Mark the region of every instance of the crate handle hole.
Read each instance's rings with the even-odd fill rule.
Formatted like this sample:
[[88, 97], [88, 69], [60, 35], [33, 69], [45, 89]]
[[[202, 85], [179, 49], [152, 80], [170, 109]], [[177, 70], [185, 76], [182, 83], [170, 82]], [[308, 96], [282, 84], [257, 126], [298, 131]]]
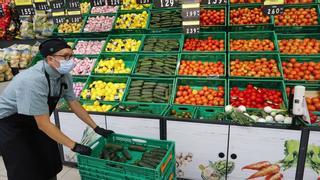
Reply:
[[188, 110], [188, 108], [182, 107], [177, 108], [180, 110]]
[[149, 107], [151, 105], [143, 104], [138, 105], [141, 107]]
[[215, 110], [211, 109], [207, 109], [204, 111], [209, 112], [215, 112]]
[[132, 141], [139, 143], [147, 143], [147, 141], [146, 140], [138, 139], [132, 139]]

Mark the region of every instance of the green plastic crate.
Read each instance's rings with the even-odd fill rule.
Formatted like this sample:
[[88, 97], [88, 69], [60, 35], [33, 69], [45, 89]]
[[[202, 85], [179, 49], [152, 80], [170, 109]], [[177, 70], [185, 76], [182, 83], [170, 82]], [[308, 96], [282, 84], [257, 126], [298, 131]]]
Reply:
[[[86, 111], [89, 113], [97, 113], [104, 114], [109, 111], [119, 103], [115, 102], [109, 102], [99, 101], [100, 105], [111, 105], [110, 109], [104, 112], [92, 111]], [[93, 105], [95, 101], [91, 100], [82, 100], [80, 101], [81, 105]]]
[[[320, 58], [319, 57], [311, 56], [281, 56], [281, 62], [287, 62], [292, 58], [298, 59], [297, 60], [297, 62], [311, 62], [309, 61], [319, 62], [320, 60]], [[320, 80], [308, 80], [310, 81], [304, 80], [291, 80], [284, 78], [287, 84], [288, 83], [296, 83], [313, 84], [320, 84]], [[282, 71], [282, 72], [284, 76], [284, 72], [282, 68], [281, 67]]]
[[[112, 35], [108, 36], [105, 44], [102, 50], [102, 53], [135, 53], [140, 52], [141, 48], [143, 44], [143, 41], [145, 36], [143, 35]], [[106, 47], [111, 39], [131, 39], [140, 40], [141, 42], [141, 44], [139, 48], [138, 47], [138, 51], [130, 52], [126, 51], [122, 52], [112, 52], [106, 51]]]
[[[118, 101], [123, 101], [123, 100], [125, 96], [125, 92], [127, 91], [128, 87], [129, 78], [125, 76], [89, 76], [89, 77], [83, 90], [88, 89], [90, 85], [92, 82], [100, 80], [104, 82], [121, 83], [125, 83], [126, 85], [122, 99]], [[85, 99], [82, 97], [79, 99], [86, 100], [92, 100], [90, 99]], [[103, 100], [96, 99], [96, 100], [103, 101]], [[116, 99], [115, 102], [117, 102]], [[113, 102], [115, 101], [110, 101]]]
[[[278, 33], [277, 36], [278, 43], [280, 40], [297, 39], [306, 39], [304, 38], [316, 39], [320, 41], [320, 33], [313, 33], [297, 34], [282, 34]], [[300, 56], [302, 55], [301, 54], [287, 54], [281, 53], [281, 48], [279, 44], [278, 47], [279, 45], [279, 50], [281, 55], [295, 55]], [[302, 54], [303, 55], [314, 56], [320, 56], [320, 53], [316, 54]]]
[[83, 18], [80, 30], [80, 32], [76, 33], [59, 33], [58, 30], [58, 26], [60, 25], [55, 25], [54, 28], [53, 32], [53, 36], [56, 36], [66, 38], [75, 37], [73, 38], [77, 37], [81, 37], [82, 36], [82, 32], [81, 34], [84, 25], [85, 23], [85, 21], [86, 17], [81, 17]]
[[[209, 10], [219, 10], [224, 9], [225, 13], [225, 21], [223, 25], [217, 25], [207, 26], [203, 26], [201, 25], [200, 28], [200, 32], [204, 32], [221, 31], [226, 31], [227, 21], [227, 7], [223, 5], [219, 5], [221, 6], [207, 6], [201, 7], [201, 11], [202, 9]], [[201, 23], [201, 19], [200, 18], [200, 23]]]
[[[121, 76], [130, 75], [134, 66], [136, 62], [136, 54], [131, 54], [118, 53], [114, 54], [100, 54], [97, 61], [96, 62], [92, 70], [91, 74], [94, 75], [114, 75]], [[97, 67], [100, 61], [104, 59], [108, 59], [112, 58], [113, 57], [117, 60], [123, 59], [125, 66], [125, 68], [130, 68], [130, 72], [128, 73], [101, 73], [95, 72], [95, 70]]]
[[168, 106], [167, 104], [163, 104], [143, 103], [127, 102], [123, 102], [113, 108], [109, 113], [115, 115], [113, 114], [125, 115], [141, 117], [152, 117], [150, 118], [159, 117], [157, 118], [162, 117]]
[[111, 13], [107, 14], [91, 14], [86, 16], [84, 20], [85, 23], [84, 24], [81, 29], [82, 34], [85, 36], [90, 36], [90, 37], [102, 35], [102, 36], [106, 36], [106, 33], [109, 34], [113, 32], [114, 28], [115, 20], [113, 21], [112, 25], [112, 29], [110, 31], [100, 32], [85, 32], [84, 29], [86, 25], [87, 24], [90, 17], [104, 16], [113, 17], [115, 18], [113, 19], [116, 19], [117, 14], [115, 13]]
[[[98, 56], [99, 55], [80, 55], [76, 54], [78, 55], [74, 55], [74, 57], [82, 60], [85, 58], [94, 59], [96, 59], [97, 62]], [[72, 73], [72, 72], [71, 70], [71, 75], [74, 77], [81, 77], [86, 76], [86, 77], [90, 75], [91, 71], [87, 74], [85, 75], [77, 75]], [[94, 64], [93, 65], [96, 63], [94, 62], [93, 61]]]
[[199, 120], [214, 121], [220, 121], [221, 115], [219, 117], [219, 114], [224, 113], [224, 108], [208, 107], [198, 107], [195, 113], [195, 114], [194, 118]]
[[[151, 34], [153, 35], [149, 34], [151, 35], [145, 35], [144, 42], [141, 48], [141, 52], [146, 53], [161, 53], [163, 52], [168, 53], [172, 52], [176, 53], [181, 51], [183, 44], [183, 38], [182, 34]], [[174, 51], [148, 51], [144, 50], [144, 45], [146, 44], [144, 44], [147, 39], [151, 39], [149, 38], [155, 39], [153, 38], [158, 39], [176, 39], [179, 44], [178, 50]]]
[[[128, 9], [130, 10], [123, 9], [123, 6], [122, 8], [123, 5], [120, 5], [118, 11], [120, 13], [124, 13], [132, 11], [142, 11], [151, 10], [153, 6], [153, 3], [150, 3], [149, 6], [150, 7], [144, 7], [141, 9]], [[130, 4], [131, 4], [130, 0], [126, 0], [129, 1], [129, 5]], [[145, 4], [139, 4], [142, 5], [147, 5]], [[151, 2], [153, 1], [149, 1]]]
[[[176, 95], [179, 86], [190, 86], [192, 90], [200, 90], [205, 86], [206, 86], [211, 89], [217, 90], [218, 86], [222, 86], [223, 87], [225, 91], [224, 96], [224, 105], [226, 105], [227, 97], [227, 86], [226, 86], [227, 84], [225, 79], [219, 79], [211, 78], [213, 79], [208, 78], [204, 79], [205, 78], [177, 78], [175, 88], [174, 95], [172, 99], [172, 104], [178, 104], [176, 103], [175, 102]], [[197, 106], [205, 106], [203, 105], [198, 105], [184, 104], [182, 105]], [[220, 107], [218, 106], [211, 106], [214, 107]]]
[[228, 104], [230, 104], [230, 98], [231, 100], [230, 94], [231, 88], [237, 86], [241, 91], [243, 90], [248, 86], [246, 85], [251, 84], [259, 88], [264, 88], [276, 90], [280, 91], [282, 93], [282, 97], [284, 104], [285, 107], [288, 108], [288, 101], [285, 90], [285, 86], [284, 81], [280, 80], [255, 80], [249, 81], [245, 79], [229, 79], [228, 82]]
[[[200, 78], [209, 77], [226, 77], [227, 68], [226, 59], [226, 55], [222, 53], [217, 53], [213, 54], [209, 53], [194, 53], [190, 54], [186, 53], [181, 53], [176, 71], [176, 75], [179, 77], [202, 77]], [[179, 71], [181, 63], [182, 60], [188, 61], [192, 61], [211, 62], [216, 62], [221, 61], [224, 65], [224, 71], [223, 75], [218, 75], [220, 76], [215, 75], [209, 76], [202, 76], [184, 75], [179, 75]]]
[[[174, 142], [168, 141], [155, 140], [137, 137], [117, 134], [113, 134], [105, 138], [101, 137], [91, 146], [93, 150], [91, 156], [86, 156], [77, 154], [78, 163], [80, 172], [88, 167], [92, 168], [93, 171], [110, 173], [115, 174], [119, 174], [121, 178], [125, 177], [129, 179], [132, 177], [143, 180], [152, 179], [157, 180], [162, 178], [170, 167], [175, 164], [175, 147]], [[136, 145], [145, 147], [147, 150], [155, 148], [167, 149], [167, 152], [165, 156], [157, 167], [156, 169], [140, 167], [131, 164], [140, 159], [142, 155], [142, 152], [132, 151], [128, 150], [132, 156], [132, 160], [126, 163], [121, 163], [103, 159], [99, 159], [101, 153], [106, 143], [111, 143], [123, 145], [126, 150], [130, 145]], [[98, 173], [102, 175], [104, 174]]]
[[[228, 47], [229, 52], [235, 53], [274, 53], [278, 53], [279, 51], [279, 49], [277, 41], [277, 37], [274, 31], [258, 31], [254, 32], [230, 32], [228, 35], [229, 42]], [[231, 40], [250, 40], [252, 39], [261, 39], [259, 40], [267, 39], [271, 40], [274, 44], [274, 48], [276, 48], [272, 51], [253, 51], [255, 52], [247, 51], [232, 51], [231, 48]]]
[[126, 29], [122, 29], [116, 28], [116, 21], [118, 18], [119, 17], [124, 14], [128, 14], [135, 13], [140, 14], [144, 11], [136, 11], [130, 10], [132, 11], [127, 11], [119, 13], [118, 13], [114, 23], [114, 31], [115, 33], [124, 34], [131, 34], [146, 33], [148, 29], [150, 24], [150, 20], [151, 14], [149, 10], [144, 10], [147, 11], [148, 15], [146, 26], [145, 28], [136, 28]]
[[182, 49], [182, 52], [187, 53], [204, 52], [213, 52], [211, 53], [225, 52], [226, 50], [227, 44], [226, 39], [227, 41], [227, 37], [226, 32], [205, 32], [201, 33], [192, 35], [184, 35], [184, 41], [183, 41], [185, 44], [186, 39], [191, 38], [203, 39], [207, 39], [210, 35], [211, 36], [213, 40], [224, 40], [224, 51], [188, 51], [184, 50], [184, 46]]
[[[229, 67], [228, 70], [229, 78], [232, 79], [239, 79], [237, 78], [244, 79], [280, 79], [282, 80], [283, 78], [282, 67], [279, 54], [262, 54], [238, 53], [233, 53], [229, 55], [228, 60]], [[272, 59], [276, 60], [278, 69], [280, 73], [280, 77], [261, 77], [243, 76], [232, 76], [231, 73], [231, 62], [236, 59], [238, 59], [241, 61], [256, 61], [254, 60], [258, 58], [267, 58], [268, 60]]]
[[254, 31], [269, 30], [273, 30], [274, 26], [274, 17], [270, 16], [270, 20], [269, 23], [263, 24], [238, 25], [232, 25], [230, 22], [230, 13], [232, 9], [243, 8], [247, 8], [252, 9], [257, 8], [261, 8], [261, 5], [257, 4], [258, 5], [254, 5], [250, 4], [251, 5], [246, 4], [242, 5], [242, 4], [240, 5], [234, 5], [228, 6], [228, 13], [229, 11], [228, 18], [228, 25], [229, 31]]
[[[320, 32], [320, 20], [318, 17], [318, 25], [308, 26], [279, 26], [275, 24], [275, 31], [283, 33], [308, 33], [313, 32], [317, 33]], [[316, 10], [319, 18], [320, 14], [319, 6], [315, 4], [301, 4], [299, 5], [286, 5], [285, 4], [284, 9], [297, 8], [304, 8], [302, 9], [311, 8], [316, 8]]]
[[[181, 9], [179, 8], [163, 8], [165, 9], [160, 9], [152, 10], [151, 13], [150, 23], [149, 30], [152, 33], [181, 33], [182, 31], [182, 24]], [[155, 14], [160, 14], [165, 13], [168, 12], [175, 12], [176, 14], [176, 18], [177, 18], [181, 19], [180, 24], [176, 26], [157, 28], [159, 27], [153, 27], [152, 22], [153, 19], [152, 19]]]
[[[143, 80], [145, 82], [149, 82], [164, 83], [169, 85], [169, 92], [170, 96], [168, 102], [166, 103], [170, 103], [173, 95], [174, 86], [175, 82], [175, 79], [173, 78], [156, 78], [140, 77], [131, 77], [129, 83], [128, 81], [127, 89], [125, 94], [125, 98], [122, 100], [126, 102], [136, 102], [134, 101], [128, 101], [127, 98], [128, 94], [130, 93], [130, 89], [132, 81], [139, 80]], [[140, 101], [138, 102], [142, 102], [144, 101]], [[148, 103], [147, 101], [146, 103]]]
[[[169, 119], [178, 119], [189, 120], [193, 119], [196, 111], [196, 107], [195, 106], [179, 105], [171, 105], [167, 110], [164, 116]], [[180, 117], [184, 114], [181, 113], [190, 113], [191, 117], [191, 118]], [[177, 114], [177, 116], [173, 115], [172, 112], [173, 111], [175, 111]]]
[[88, 56], [92, 55], [96, 55], [96, 56], [100, 54], [103, 50], [104, 45], [105, 47], [106, 42], [107, 42], [105, 38], [80, 38], [76, 39], [74, 46], [72, 49], [75, 50], [76, 47], [78, 42], [81, 41], [105, 41], [101, 48], [100, 52], [96, 54], [73, 54], [76, 55], [90, 55]]
[[172, 57], [176, 57], [176, 67], [177, 67], [179, 59], [178, 53], [174, 54], [171, 54], [168, 53], [164, 54], [140, 54], [137, 56], [137, 60], [134, 68], [132, 72], [133, 77], [134, 76], [141, 77], [151, 77], [151, 76], [156, 78], [159, 77], [175, 77], [175, 71], [172, 75], [164, 74], [155, 75], [149, 74], [145, 74], [137, 72], [136, 71], [139, 64], [139, 62], [143, 62], [143, 59], [146, 58], [159, 58]]

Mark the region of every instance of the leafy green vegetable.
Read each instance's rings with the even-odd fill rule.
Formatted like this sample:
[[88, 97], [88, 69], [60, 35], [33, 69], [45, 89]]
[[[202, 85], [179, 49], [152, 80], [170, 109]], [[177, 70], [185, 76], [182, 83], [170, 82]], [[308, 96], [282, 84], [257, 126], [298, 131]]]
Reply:
[[310, 145], [308, 145], [307, 158], [307, 163], [309, 163], [310, 167], [318, 174], [320, 174], [320, 147], [316, 145], [312, 144]]
[[282, 163], [282, 167], [286, 170], [292, 167], [297, 165], [298, 156], [299, 150], [299, 141], [295, 140], [287, 140], [285, 143], [285, 155], [286, 155], [284, 159], [279, 162]]

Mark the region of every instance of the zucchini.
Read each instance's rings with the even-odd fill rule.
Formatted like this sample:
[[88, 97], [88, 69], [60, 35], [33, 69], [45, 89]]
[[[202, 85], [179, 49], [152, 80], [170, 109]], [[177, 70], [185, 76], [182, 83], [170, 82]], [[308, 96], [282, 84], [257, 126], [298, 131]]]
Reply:
[[124, 157], [128, 160], [131, 160], [132, 158], [131, 154], [126, 150], [123, 150], [122, 153]]
[[147, 151], [146, 150], [143, 146], [134, 145], [130, 145], [129, 148], [129, 150], [143, 152]]
[[123, 150], [123, 146], [118, 144], [115, 144], [109, 143], [105, 145], [105, 148], [108, 149], [112, 149], [116, 151], [120, 151]]

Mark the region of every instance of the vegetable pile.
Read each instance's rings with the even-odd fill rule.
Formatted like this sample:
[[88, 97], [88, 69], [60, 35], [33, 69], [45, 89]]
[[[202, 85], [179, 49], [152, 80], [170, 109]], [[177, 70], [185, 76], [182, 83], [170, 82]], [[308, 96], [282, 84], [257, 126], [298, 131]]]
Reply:
[[122, 99], [126, 85], [125, 83], [120, 83], [106, 82], [99, 80], [98, 81], [94, 81], [90, 84], [88, 88], [83, 90], [81, 94], [81, 97], [84, 99], [96, 100], [111, 101], [118, 101]]
[[99, 14], [112, 13], [116, 13], [118, 9], [118, 7], [116, 6], [109, 6], [108, 7], [107, 2], [105, 6], [96, 6], [92, 7], [91, 12], [93, 14]]
[[83, 88], [84, 88], [85, 84], [86, 83], [80, 82], [75, 82], [74, 84], [73, 82], [73, 87], [74, 93], [76, 97], [79, 97], [81, 93]]
[[72, 58], [73, 62], [74, 60], [75, 66], [71, 72], [72, 75], [89, 75], [91, 72], [96, 60], [95, 58], [91, 59], [87, 57], [83, 58], [77, 58], [76, 57]]
[[214, 88], [209, 88], [206, 86], [202, 87], [202, 89], [198, 90], [194, 89], [187, 85], [185, 86], [178, 86], [175, 101], [176, 104], [190, 104], [194, 105], [215, 106], [224, 106], [225, 101], [224, 100], [224, 87], [222, 86], [218, 86], [217, 90], [213, 89]]
[[89, 12], [90, 4], [89, 2], [82, 2], [80, 5], [80, 10], [81, 14], [85, 14]]
[[166, 11], [156, 12], [152, 12], [152, 15], [150, 23], [150, 28], [156, 30], [160, 28], [175, 28], [179, 27], [179, 29], [182, 25], [182, 22], [181, 11], [177, 11]]
[[105, 43], [105, 41], [104, 40], [100, 41], [87, 41], [79, 40], [76, 45], [75, 49], [74, 50], [74, 54], [99, 54], [102, 48]]
[[263, 177], [265, 177], [265, 180], [280, 180], [283, 178], [283, 174], [279, 171], [281, 170], [279, 165], [277, 164], [272, 164], [268, 161], [262, 161], [252, 164], [248, 165], [243, 167], [242, 170], [248, 169], [249, 170], [254, 170], [258, 171], [247, 178], [248, 179], [255, 179]]
[[128, 38], [126, 39], [110, 39], [106, 46], [105, 52], [135, 52], [139, 50], [141, 43], [141, 41], [139, 40]]
[[192, 60], [181, 60], [179, 68], [179, 75], [183, 75], [202, 76], [215, 76], [224, 75], [224, 64], [220, 61], [215, 62], [211, 62], [205, 61], [203, 58], [203, 61], [199, 60], [200, 61]]
[[232, 87], [232, 88], [230, 92], [230, 101], [231, 105], [237, 107], [241, 105], [251, 108], [263, 108], [267, 106], [269, 106], [276, 109], [279, 109], [283, 103], [282, 95], [281, 91], [277, 90], [270, 89], [257, 87], [251, 84], [248, 84], [246, 88], [244, 90], [240, 90], [239, 87]]
[[200, 12], [200, 25], [203, 26], [223, 25], [225, 24], [225, 10], [223, 9], [216, 10], [214, 9], [202, 9]]
[[85, 103], [82, 105], [83, 107], [86, 111], [97, 112], [105, 112], [109, 111], [112, 107], [112, 105], [101, 104], [99, 101], [94, 101], [94, 103], [92, 104], [87, 104]]
[[299, 54], [297, 55], [306, 54], [319, 54], [320, 52], [320, 40], [316, 39], [304, 38], [306, 39], [283, 39], [278, 41], [279, 45], [280, 52], [284, 54]]
[[230, 24], [233, 25], [255, 24], [265, 24], [270, 23], [270, 17], [268, 16], [263, 15], [261, 8], [255, 8], [251, 9], [244, 7], [246, 8], [239, 8], [241, 7], [235, 9], [231, 9], [230, 14]]
[[58, 33], [80, 33], [82, 25], [82, 22], [76, 23], [70, 23], [66, 22], [66, 23], [59, 24], [58, 29]]
[[183, 50], [188, 51], [224, 51], [225, 47], [224, 46], [224, 40], [217, 40], [212, 38], [214, 37], [211, 36], [209, 36], [205, 39], [191, 38], [187, 38], [185, 41]]
[[275, 46], [272, 40], [266, 39], [260, 39], [242, 40], [243, 39], [237, 40], [231, 39], [230, 42], [230, 47], [231, 51], [246, 51], [250, 52], [255, 51], [271, 51], [275, 50]]
[[316, 8], [287, 8], [289, 9], [285, 9], [284, 13], [280, 15], [275, 16], [275, 25], [282, 26], [305, 26], [318, 25], [318, 16]]
[[239, 76], [258, 77], [266, 77], [264, 78], [273, 77], [280, 77], [281, 75], [280, 70], [279, 72], [278, 66], [276, 60], [272, 59], [262, 58], [261, 59], [249, 60], [240, 60], [238, 59], [232, 60], [230, 66], [231, 76]]
[[83, 32], [106, 32], [111, 31], [115, 17], [113, 15], [112, 17], [106, 16], [97, 16], [93, 17], [89, 17], [87, 21], [87, 23], [84, 28]]
[[154, 57], [145, 57], [141, 59], [138, 60], [136, 68], [135, 73], [139, 74], [152, 75], [159, 75], [157, 76], [164, 75], [174, 75], [177, 63], [177, 56], [165, 56], [160, 58]]
[[127, 67], [126, 66], [124, 60], [120, 59], [117, 59], [114, 57], [107, 59], [101, 59], [94, 70], [95, 73], [104, 74], [115, 74], [120, 73], [127, 74], [131, 72], [131, 69]]
[[191, 119], [192, 117], [192, 113], [185, 111], [181, 110], [178, 112], [175, 110], [171, 110], [170, 112], [170, 116], [177, 118], [187, 119]]
[[115, 29], [142, 29], [147, 28], [147, 24], [148, 18], [149, 17], [147, 11], [143, 11], [142, 13], [135, 13], [123, 14], [119, 16], [116, 20], [115, 27]]
[[126, 99], [127, 101], [142, 102], [148, 102], [163, 103], [167, 103], [169, 100], [171, 95], [172, 85], [164, 83], [150, 82], [142, 80], [132, 80], [131, 83], [127, 98]]
[[123, 3], [120, 8], [122, 10], [140, 10], [145, 9], [151, 6], [150, 4], [137, 4], [137, 1], [135, 0], [123, 0]]
[[284, 78], [290, 80], [320, 80], [320, 62], [314, 62], [312, 61], [308, 62], [304, 62], [300, 61], [298, 62], [296, 58], [290, 58], [290, 60], [288, 61], [284, 61], [282, 62], [282, 66], [284, 74]]
[[144, 40], [144, 44], [143, 51], [152, 51], [156, 52], [167, 51], [179, 51], [179, 41], [178, 39], [174, 39], [156, 38], [148, 38]]

